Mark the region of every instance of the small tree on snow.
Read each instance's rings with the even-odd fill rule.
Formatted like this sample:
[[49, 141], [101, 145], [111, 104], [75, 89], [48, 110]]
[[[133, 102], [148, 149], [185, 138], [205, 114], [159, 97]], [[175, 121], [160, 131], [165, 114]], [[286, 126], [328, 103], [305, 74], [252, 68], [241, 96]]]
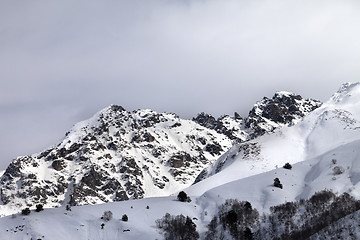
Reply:
[[128, 217], [125, 213], [122, 217], [122, 221], [127, 222], [128, 221]]
[[282, 167], [289, 170], [293, 169], [292, 168], [292, 167], [290, 163], [287, 163]]
[[280, 182], [279, 178], [275, 178], [274, 181], [274, 185], [273, 183], [274, 187], [277, 187], [281, 189], [283, 188], [283, 186]]
[[66, 211], [71, 211], [71, 206], [70, 205], [66, 205]]
[[179, 193], [177, 197], [178, 200], [182, 202], [191, 202], [190, 196], [189, 198], [188, 195], [183, 191], [179, 192]]
[[25, 215], [29, 215], [31, 211], [30, 210], [29, 208], [26, 208], [22, 210], [22, 214]]
[[43, 209], [43, 205], [42, 204], [38, 204], [37, 206], [36, 204], [36, 210], [34, 211], [39, 212], [45, 210]]

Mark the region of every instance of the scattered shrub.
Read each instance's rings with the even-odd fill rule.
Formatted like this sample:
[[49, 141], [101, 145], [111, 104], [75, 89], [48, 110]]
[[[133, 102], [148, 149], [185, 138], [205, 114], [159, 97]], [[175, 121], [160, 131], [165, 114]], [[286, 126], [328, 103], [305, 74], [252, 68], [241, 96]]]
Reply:
[[34, 211], [39, 212], [45, 210], [43, 209], [43, 205], [42, 204], [38, 204], [37, 206], [36, 204], [36, 210]]
[[66, 205], [66, 209], [67, 211], [71, 211], [71, 209], [70, 205]]
[[283, 167], [284, 168], [290, 170], [292, 169], [292, 165], [290, 163], [286, 163]]
[[341, 175], [345, 171], [343, 167], [339, 166], [335, 166], [333, 169], [333, 174], [336, 175]]
[[113, 216], [113, 213], [110, 211], [104, 211], [103, 216], [100, 218], [103, 219], [104, 221], [108, 221], [112, 220]]
[[274, 181], [274, 185], [273, 183], [274, 187], [276, 187], [281, 188], [282, 190], [283, 186], [280, 182], [279, 178], [275, 178]]
[[127, 222], [128, 221], [128, 217], [125, 213], [122, 217], [122, 221]]
[[179, 193], [177, 197], [178, 200], [182, 202], [191, 202], [191, 200], [189, 196], [183, 191], [179, 192]]
[[29, 215], [30, 213], [30, 209], [28, 208], [26, 208], [22, 210], [22, 214], [25, 215]]

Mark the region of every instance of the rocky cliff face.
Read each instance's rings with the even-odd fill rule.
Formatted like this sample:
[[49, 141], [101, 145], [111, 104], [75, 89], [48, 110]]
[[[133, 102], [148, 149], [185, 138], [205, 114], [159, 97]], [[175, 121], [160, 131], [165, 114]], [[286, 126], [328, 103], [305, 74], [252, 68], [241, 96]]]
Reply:
[[271, 98], [264, 97], [261, 101], [257, 102], [250, 111], [248, 117], [242, 118], [239, 114], [235, 112], [234, 116], [224, 115], [217, 119], [206, 113], [201, 113], [196, 117], [192, 119], [199, 124], [207, 128], [212, 129], [238, 142], [242, 142], [253, 139], [260, 136], [271, 132], [277, 128], [297, 123], [301, 118], [322, 105], [320, 101], [309, 99], [304, 99], [299, 95], [282, 91], [284, 92], [278, 92]]
[[295, 124], [303, 117], [309, 113], [322, 105], [323, 104], [319, 101], [311, 99], [304, 99], [299, 95], [287, 92], [278, 92], [270, 99], [265, 97], [260, 101], [255, 104], [245, 121], [245, 128], [250, 129], [249, 135], [249, 139], [253, 139], [259, 136], [272, 131], [277, 128], [287, 125]]
[[224, 115], [216, 119], [212, 116], [209, 114], [203, 112], [197, 115], [197, 117], [193, 118], [193, 121], [207, 128], [212, 129], [221, 134], [225, 135], [232, 140], [235, 140], [240, 142], [245, 141], [247, 140], [248, 136], [248, 132], [243, 128], [243, 124], [244, 122], [241, 116], [237, 113], [234, 114], [234, 118], [228, 115]]
[[157, 113], [151, 110], [139, 110], [130, 112], [119, 106], [113, 105], [103, 110], [90, 119], [75, 125], [58, 145], [51, 147], [40, 153], [29, 156], [18, 157], [12, 161], [0, 179], [0, 195], [2, 205], [18, 210], [27, 206], [34, 206], [40, 202], [47, 207], [54, 207], [68, 204], [73, 205], [93, 204], [139, 198], [168, 195], [178, 191], [192, 184], [198, 175], [197, 182], [207, 175], [203, 170], [212, 164], [236, 142], [243, 142], [261, 135], [274, 129], [294, 122], [320, 105], [319, 101], [305, 100], [297, 95], [285, 93], [278, 93], [271, 99], [265, 98], [254, 106], [247, 118], [243, 119], [236, 113], [234, 117], [224, 116], [217, 119], [205, 113], [200, 114], [192, 120], [183, 120], [174, 114], [166, 113]]

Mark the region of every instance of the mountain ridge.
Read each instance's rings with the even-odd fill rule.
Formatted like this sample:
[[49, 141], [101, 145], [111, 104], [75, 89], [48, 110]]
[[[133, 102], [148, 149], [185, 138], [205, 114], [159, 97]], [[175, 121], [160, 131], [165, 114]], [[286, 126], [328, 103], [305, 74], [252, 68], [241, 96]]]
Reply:
[[[0, 208], [10, 207], [14, 212], [26, 206], [32, 207], [39, 203], [47, 207], [70, 205], [94, 204], [155, 196], [164, 196], [174, 193], [191, 185], [204, 168], [210, 165], [236, 142], [243, 142], [271, 131], [277, 128], [290, 124], [308, 113], [307, 106], [317, 107], [321, 105], [319, 101], [302, 99], [299, 95], [282, 92], [276, 93], [272, 99], [265, 98], [254, 106], [257, 110], [252, 109], [251, 123], [247, 129], [246, 125], [247, 118], [243, 119], [237, 114], [233, 117], [225, 115], [216, 119], [210, 115], [201, 113], [192, 120], [185, 120], [172, 113], [158, 113], [149, 109], [137, 110], [130, 112], [117, 105], [112, 105], [100, 111], [89, 119], [78, 123], [72, 128], [58, 144], [32, 156], [25, 156], [14, 159], [0, 179], [0, 198], [3, 204]], [[270, 109], [276, 109], [286, 116], [279, 121], [271, 116], [270, 111], [262, 111], [271, 105]], [[297, 111], [288, 111], [290, 107]]]
[[[201, 239], [211, 239], [210, 235], [232, 239], [237, 239], [230, 223], [224, 222], [233, 211], [243, 207], [257, 213], [258, 219], [256, 225], [238, 225], [240, 237], [244, 229], [255, 239], [271, 239], [297, 235], [300, 240], [302, 232], [306, 231], [305, 235], [311, 239], [326, 239], [335, 235], [345, 239], [352, 239], [360, 237], [360, 232], [356, 221], [359, 217], [360, 180], [359, 136], [360, 126], [360, 84], [346, 84], [326, 102], [293, 123], [288, 123], [256, 138], [243, 142], [232, 141], [234, 144], [210, 165], [208, 173], [214, 173], [207, 176], [197, 183], [183, 189], [193, 201], [189, 202], [178, 201], [175, 192], [166, 197], [154, 197], [93, 205], [76, 206], [70, 211], [63, 207], [47, 209], [43, 212], [20, 217], [19, 214], [0, 218], [0, 234], [11, 239], [22, 239], [27, 237], [59, 239], [60, 234], [70, 239], [162, 239], [164, 231], [158, 224], [159, 220], [171, 217], [188, 216], [194, 225]], [[114, 216], [112, 220], [106, 221], [100, 216], [110, 209]], [[122, 214], [129, 216], [128, 223], [121, 220]], [[341, 215], [331, 215], [330, 220], [326, 211], [334, 212]], [[55, 226], [59, 232], [47, 230]], [[219, 133], [212, 128], [211, 134]], [[312, 220], [311, 225], [307, 224], [312, 218], [319, 222]], [[275, 185], [275, 178], [279, 184]], [[349, 227], [343, 231], [344, 226]]]

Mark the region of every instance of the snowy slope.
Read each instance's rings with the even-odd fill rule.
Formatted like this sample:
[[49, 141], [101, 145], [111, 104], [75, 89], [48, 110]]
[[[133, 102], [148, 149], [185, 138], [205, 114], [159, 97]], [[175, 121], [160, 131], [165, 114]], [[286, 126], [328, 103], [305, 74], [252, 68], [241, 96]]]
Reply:
[[[328, 102], [305, 117], [297, 125], [279, 129], [273, 134], [267, 135], [248, 142], [235, 145], [209, 168], [202, 172], [202, 181], [190, 187], [187, 191], [191, 194], [208, 196], [219, 195], [224, 199], [233, 197], [254, 202], [258, 208], [266, 210], [271, 206], [286, 201], [291, 201], [309, 197], [317, 191], [327, 188], [337, 193], [348, 192], [356, 197], [360, 197], [359, 181], [360, 177], [360, 156], [359, 152], [360, 134], [360, 84], [345, 84]], [[275, 177], [279, 178], [284, 186], [284, 190], [271, 188]], [[282, 166], [287, 162], [294, 165], [292, 170], [283, 169]]]
[[[167, 211], [175, 215], [184, 214], [193, 217], [198, 217], [202, 214], [192, 205], [186, 204], [167, 198], [149, 198], [147, 199], [94, 205], [90, 205], [78, 207], [72, 207], [71, 211], [66, 211], [64, 207], [59, 208], [47, 209], [41, 212], [37, 212], [33, 211], [30, 215], [24, 216], [19, 214], [12, 216], [5, 217], [0, 219], [0, 233], [1, 239], [10, 239], [14, 240], [31, 239], [68, 239], [105, 240], [128, 239], [148, 240], [149, 239], [163, 239], [155, 224], [156, 219], [163, 217]], [[107, 222], [101, 219], [104, 212], [110, 210], [113, 214], [113, 219]], [[123, 213], [129, 217], [127, 222], [122, 221]], [[105, 224], [104, 229], [100, 229], [103, 222]], [[145, 208], [149, 205], [149, 209]]]

